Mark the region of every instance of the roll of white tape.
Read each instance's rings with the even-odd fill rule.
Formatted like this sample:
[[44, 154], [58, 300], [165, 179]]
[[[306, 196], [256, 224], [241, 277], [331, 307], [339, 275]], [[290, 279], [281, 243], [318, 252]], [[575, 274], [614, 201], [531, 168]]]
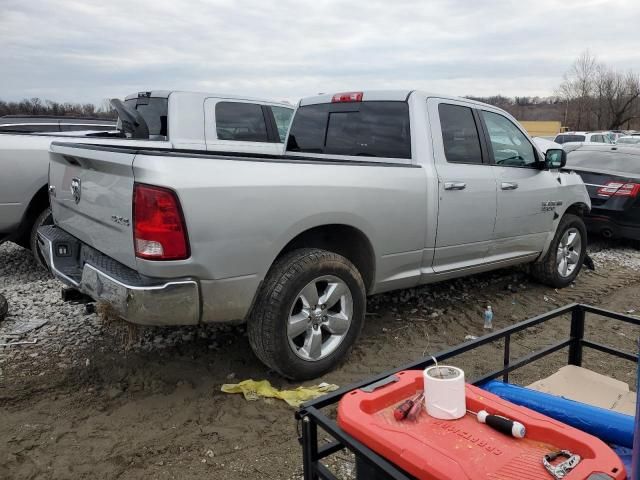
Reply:
[[450, 366], [432, 366], [424, 370], [423, 374], [424, 378], [425, 406], [427, 413], [432, 417], [445, 420], [453, 420], [463, 417], [466, 413], [465, 382], [464, 371], [458, 368]]

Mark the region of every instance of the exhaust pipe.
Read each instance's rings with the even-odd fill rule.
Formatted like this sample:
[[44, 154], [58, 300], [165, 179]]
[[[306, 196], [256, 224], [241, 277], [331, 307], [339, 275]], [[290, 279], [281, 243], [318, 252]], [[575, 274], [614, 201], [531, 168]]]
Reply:
[[600, 231], [601, 234], [604, 238], [609, 239], [613, 238], [614, 235], [612, 230], [608, 228], [606, 228]]

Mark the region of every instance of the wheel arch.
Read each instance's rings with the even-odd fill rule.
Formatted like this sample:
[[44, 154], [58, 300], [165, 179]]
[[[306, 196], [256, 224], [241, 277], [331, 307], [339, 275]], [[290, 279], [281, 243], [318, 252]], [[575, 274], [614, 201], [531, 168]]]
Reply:
[[555, 236], [558, 228], [563, 217], [568, 214], [576, 215], [582, 219], [590, 212], [590, 206], [583, 202], [578, 201], [571, 204], [563, 211], [561, 215], [557, 213], [557, 217], [554, 223], [553, 231], [549, 232], [547, 239], [544, 246], [543, 250], [535, 261], [534, 263], [539, 263], [544, 259]]
[[327, 224], [309, 228], [301, 232], [291, 239], [279, 252], [269, 267], [270, 268], [276, 260], [286, 253], [299, 248], [318, 248], [334, 252], [343, 256], [353, 263], [362, 276], [367, 292], [371, 291], [375, 282], [375, 270], [376, 266], [374, 249], [370, 240], [360, 229], [346, 224]]
[[31, 199], [23, 215], [22, 220], [12, 240], [21, 245], [22, 245], [26, 242], [28, 245], [29, 240], [28, 240], [32, 224], [40, 212], [50, 205], [49, 200], [48, 185], [46, 184], [37, 190]]
[[583, 202], [575, 202], [568, 206], [566, 210], [564, 211], [563, 215], [568, 214], [573, 214], [582, 217], [586, 216], [590, 210], [590, 206]]

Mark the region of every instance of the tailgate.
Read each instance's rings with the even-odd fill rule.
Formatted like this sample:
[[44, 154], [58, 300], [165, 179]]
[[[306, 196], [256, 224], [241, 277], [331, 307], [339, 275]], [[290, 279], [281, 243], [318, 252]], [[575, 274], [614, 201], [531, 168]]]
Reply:
[[50, 150], [49, 184], [56, 189], [50, 196], [53, 216], [56, 225], [90, 246], [129, 267], [135, 268], [135, 257], [132, 228], [133, 163], [135, 152], [115, 148], [53, 143]]

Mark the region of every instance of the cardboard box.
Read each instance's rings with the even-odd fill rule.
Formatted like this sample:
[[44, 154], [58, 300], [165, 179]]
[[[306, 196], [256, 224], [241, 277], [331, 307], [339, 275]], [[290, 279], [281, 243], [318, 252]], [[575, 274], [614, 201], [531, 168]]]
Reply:
[[567, 365], [561, 368], [551, 376], [533, 383], [528, 388], [542, 392], [548, 393], [595, 406], [634, 416], [636, 407], [636, 393], [630, 391], [627, 383], [600, 374], [584, 368], [571, 365]]

